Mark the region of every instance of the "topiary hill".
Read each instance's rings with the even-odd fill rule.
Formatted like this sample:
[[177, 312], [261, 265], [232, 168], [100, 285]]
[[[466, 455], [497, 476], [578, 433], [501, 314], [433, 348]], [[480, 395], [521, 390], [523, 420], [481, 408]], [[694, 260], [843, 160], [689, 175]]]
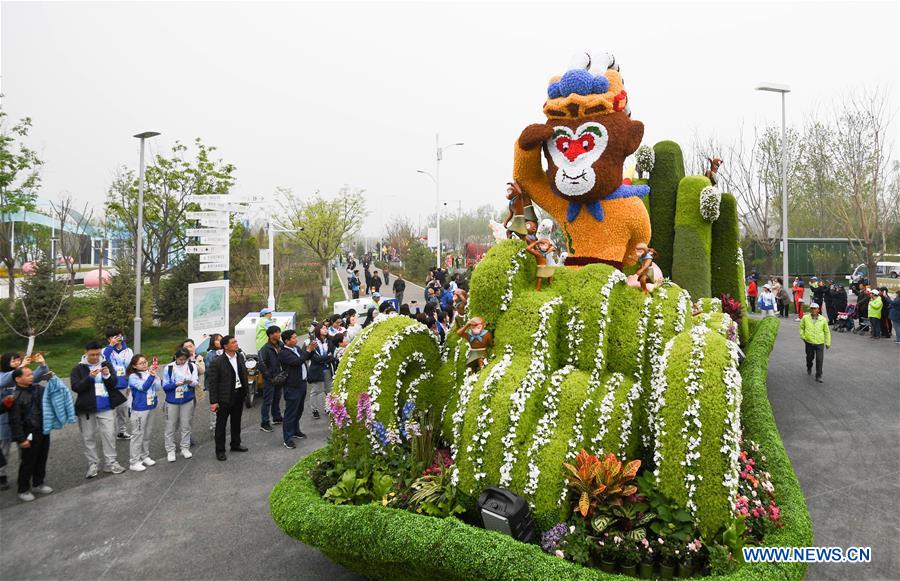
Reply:
[[[485, 487], [501, 485], [525, 497], [534, 509], [539, 524], [546, 527], [558, 522], [568, 511], [562, 462], [572, 460], [583, 447], [597, 454], [612, 452], [625, 458], [643, 458], [652, 465], [656, 452], [665, 460], [654, 465], [668, 494], [701, 507], [694, 516], [714, 526], [730, 517], [731, 481], [726, 477], [737, 470], [738, 441], [733, 437], [734, 419], [740, 415], [739, 400], [724, 388], [723, 378], [737, 377], [737, 360], [722, 334], [710, 331], [722, 325], [722, 316], [692, 319], [689, 294], [668, 281], [647, 294], [626, 285], [623, 273], [599, 263], [579, 269], [559, 269], [551, 285], [540, 293], [533, 289], [534, 260], [519, 240], [507, 240], [492, 248], [472, 274], [469, 315], [484, 317], [495, 336], [495, 346], [482, 371], [467, 376], [464, 369], [468, 345], [452, 338], [442, 353], [426, 328], [406, 316], [383, 317], [363, 332], [348, 349], [336, 376], [334, 391], [354, 417], [359, 393], [369, 393], [376, 420], [389, 427], [400, 424], [400, 410], [407, 400], [440, 412], [445, 440], [451, 443], [458, 485], [464, 493], [476, 498]], [[702, 460], [692, 464], [693, 475], [702, 476], [704, 485], [693, 491], [680, 463], [689, 455], [675, 421], [688, 409], [698, 410], [703, 424], [702, 437], [697, 432]], [[350, 454], [379, 453], [379, 443], [358, 424], [348, 441]], [[658, 367], [667, 355], [678, 360], [661, 374]], [[703, 384], [694, 387], [694, 373], [701, 367]], [[692, 366], [692, 349], [703, 355], [702, 361]], [[662, 410], [653, 406], [664, 399], [668, 405]]]

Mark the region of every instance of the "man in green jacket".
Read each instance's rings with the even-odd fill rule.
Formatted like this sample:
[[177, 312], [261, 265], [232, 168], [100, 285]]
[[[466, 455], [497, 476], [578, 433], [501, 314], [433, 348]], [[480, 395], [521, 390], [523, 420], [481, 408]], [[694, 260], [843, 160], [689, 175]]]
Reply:
[[259, 313], [259, 317], [256, 329], [256, 349], [257, 353], [268, 341], [268, 336], [266, 332], [269, 326], [274, 325], [273, 316], [273, 310], [264, 307]]
[[815, 381], [823, 384], [822, 373], [825, 348], [830, 349], [831, 337], [829, 326], [826, 318], [820, 315], [820, 306], [814, 302], [810, 306], [811, 313], [805, 315], [800, 324], [800, 337], [805, 341], [806, 357], [806, 366], [808, 375], [812, 374], [812, 364], [814, 358], [816, 363], [816, 372]]

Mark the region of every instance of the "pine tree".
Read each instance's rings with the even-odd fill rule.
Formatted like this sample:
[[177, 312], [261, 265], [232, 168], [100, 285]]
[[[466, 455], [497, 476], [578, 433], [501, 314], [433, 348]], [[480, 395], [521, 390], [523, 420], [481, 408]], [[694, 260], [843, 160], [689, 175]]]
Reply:
[[95, 329], [104, 329], [110, 326], [122, 329], [129, 329], [134, 325], [135, 303], [135, 272], [132, 257], [129, 253], [122, 252], [114, 260], [116, 272], [111, 278], [110, 282], [104, 285], [103, 289], [94, 318]]
[[67, 280], [57, 280], [55, 266], [50, 258], [43, 254], [37, 259], [34, 272], [23, 279], [21, 286], [21, 299], [15, 303], [11, 324], [19, 333], [26, 336], [57, 335], [66, 329], [71, 320], [70, 304]]

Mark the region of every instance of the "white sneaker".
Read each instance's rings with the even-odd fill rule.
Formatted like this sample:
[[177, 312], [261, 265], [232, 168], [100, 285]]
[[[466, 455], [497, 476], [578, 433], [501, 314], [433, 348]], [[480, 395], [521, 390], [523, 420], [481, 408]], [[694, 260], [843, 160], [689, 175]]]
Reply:
[[132, 463], [129, 468], [131, 470], [137, 472], [141, 472], [146, 470], [146, 467], [142, 464], [144, 463], [137, 462], [139, 463]]
[[176, 455], [174, 451], [170, 452], [168, 452], [167, 457], [168, 462], [175, 462], [176, 460]]
[[32, 488], [32, 491], [41, 494], [46, 495], [52, 493], [53, 489], [49, 486], [45, 484], [41, 484], [43, 485], [37, 486]]
[[19, 500], [26, 502], [30, 502], [35, 500], [35, 496], [30, 492], [26, 492], [24, 493], [19, 493], [18, 496]]
[[126, 471], [124, 468], [116, 462], [104, 467], [104, 472], [109, 473], [116, 474], [120, 474]]
[[94, 478], [98, 476], [98, 464], [90, 464], [85, 477], [86, 479], [90, 479]]
[[182, 449], [181, 452], [181, 456], [182, 454], [183, 458], [188, 459], [192, 458], [193, 454], [191, 453], [189, 449]]
[[143, 464], [146, 466], [152, 466], [156, 464], [156, 463], [152, 458], [148, 457], [143, 459]]

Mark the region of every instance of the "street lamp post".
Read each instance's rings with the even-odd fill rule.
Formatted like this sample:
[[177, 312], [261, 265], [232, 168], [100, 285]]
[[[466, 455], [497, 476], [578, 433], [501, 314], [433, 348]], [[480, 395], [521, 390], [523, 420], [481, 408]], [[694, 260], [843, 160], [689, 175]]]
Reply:
[[148, 131], [134, 135], [134, 137], [140, 139], [139, 185], [138, 210], [136, 237], [135, 267], [136, 275], [136, 302], [134, 324], [133, 348], [136, 353], [141, 353], [141, 327], [142, 323], [141, 312], [142, 270], [142, 248], [143, 238], [142, 234], [143, 222], [143, 205], [145, 174], [145, 163], [144, 156], [146, 139], [161, 135], [157, 132]]
[[437, 247], [436, 258], [436, 265], [439, 269], [441, 265], [441, 246], [440, 223], [440, 175], [439, 171], [444, 149], [448, 149], [451, 147], [465, 145], [461, 142], [454, 143], [442, 148], [440, 145], [439, 134], [436, 133], [436, 163], [434, 175], [422, 170], [417, 170], [417, 172], [429, 176], [435, 182], [436, 192], [435, 208], [436, 214]]
[[787, 153], [788, 147], [786, 133], [786, 94], [791, 90], [788, 85], [771, 83], [763, 83], [756, 87], [756, 90], [761, 91], [780, 93], [781, 97], [782, 113], [782, 143], [781, 141], [782, 153], [781, 167], [782, 175], [782, 240], [783, 262], [783, 274], [782, 285], [789, 285], [788, 238], [788, 206], [787, 183]]

